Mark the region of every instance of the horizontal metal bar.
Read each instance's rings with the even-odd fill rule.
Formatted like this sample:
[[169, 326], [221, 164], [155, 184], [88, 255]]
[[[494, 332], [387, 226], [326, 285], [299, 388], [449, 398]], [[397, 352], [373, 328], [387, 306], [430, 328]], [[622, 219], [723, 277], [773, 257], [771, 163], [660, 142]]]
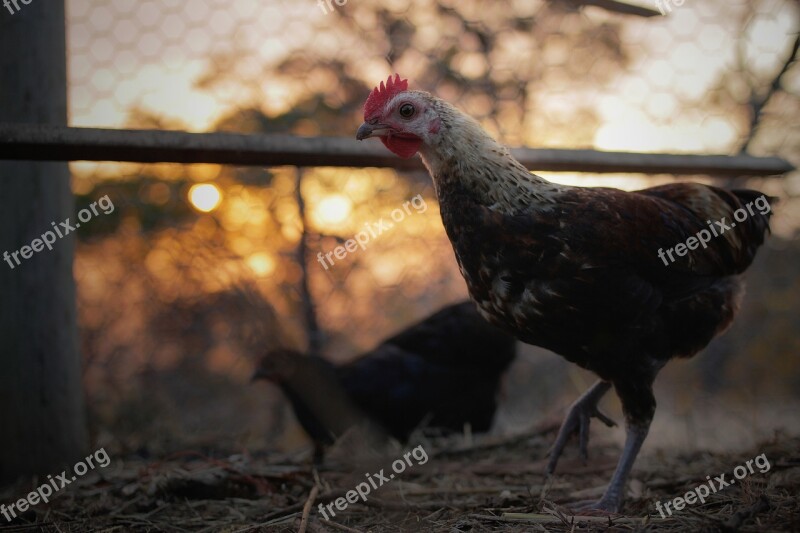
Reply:
[[[577, 3], [587, 6], [596, 6], [611, 12], [628, 15], [634, 15], [644, 17], [651, 17], [666, 14], [666, 10], [664, 13], [645, 7], [631, 4], [614, 0], [573, 0]], [[666, 2], [665, 7], [671, 11], [670, 3]]]
[[[320, 137], [302, 137], [286, 135], [247, 135], [228, 133], [193, 133], [178, 131], [75, 128], [61, 126], [0, 123], [0, 160], [91, 161], [203, 163], [212, 163], [245, 166], [279, 166], [388, 167], [400, 170], [418, 170], [423, 168], [419, 158], [402, 159], [392, 154], [377, 142], [361, 142], [348, 138]], [[518, 148], [512, 150], [515, 157], [530, 170], [599, 173], [691, 174], [721, 176], [766, 176], [783, 174], [795, 170], [794, 166], [781, 158], [748, 156], [656, 154], [579, 150]]]

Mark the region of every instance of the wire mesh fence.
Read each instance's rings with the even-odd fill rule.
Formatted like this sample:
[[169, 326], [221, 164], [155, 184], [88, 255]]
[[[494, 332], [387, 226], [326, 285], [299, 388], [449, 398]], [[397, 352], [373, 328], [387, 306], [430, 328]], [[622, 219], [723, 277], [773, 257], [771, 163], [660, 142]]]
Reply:
[[[352, 136], [360, 122], [361, 106], [373, 84], [395, 71], [469, 112], [508, 145], [635, 151], [775, 155], [800, 163], [800, 76], [792, 61], [800, 24], [800, 7], [793, 1], [662, 0], [646, 6], [655, 16], [621, 14], [616, 2], [393, 0], [302, 1], [214, 0], [67, 0], [71, 126]], [[241, 380], [250, 372], [250, 359], [268, 348], [284, 345], [306, 348], [310, 332], [304, 301], [310, 294], [319, 321], [322, 352], [341, 361], [437, 307], [467, 295], [445, 235], [430, 181], [423, 173], [359, 168], [246, 168], [216, 165], [85, 163], [71, 164], [78, 208], [106, 194], [114, 201], [116, 212], [84, 228], [76, 266], [87, 385], [94, 395], [125, 405], [127, 388], [157, 374], [163, 382], [179, 371], [199, 376], [195, 386], [212, 386], [219, 374]], [[672, 176], [546, 174], [565, 183], [633, 188], [670, 180]], [[759, 182], [757, 186], [794, 204], [800, 177], [792, 174], [785, 179]], [[787, 208], [775, 221], [775, 233], [786, 240], [795, 234], [800, 210]], [[382, 221], [392, 226], [352, 250], [344, 246]], [[765, 365], [780, 355], [758, 343]], [[753, 340], [737, 339], [737, 350], [753, 349]], [[305, 261], [298, 260], [301, 239], [307, 250]], [[175, 416], [185, 416], [173, 399]]]

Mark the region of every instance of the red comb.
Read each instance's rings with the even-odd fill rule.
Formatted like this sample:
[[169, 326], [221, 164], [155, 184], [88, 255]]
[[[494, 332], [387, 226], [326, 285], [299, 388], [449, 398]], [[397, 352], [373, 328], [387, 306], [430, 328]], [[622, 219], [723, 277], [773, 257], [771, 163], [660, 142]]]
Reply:
[[397, 94], [408, 89], [408, 80], [401, 80], [399, 74], [395, 74], [395, 78], [389, 77], [385, 85], [382, 80], [379, 87], [375, 87], [369, 96], [364, 106], [364, 118], [367, 120], [378, 111], [392, 98]]

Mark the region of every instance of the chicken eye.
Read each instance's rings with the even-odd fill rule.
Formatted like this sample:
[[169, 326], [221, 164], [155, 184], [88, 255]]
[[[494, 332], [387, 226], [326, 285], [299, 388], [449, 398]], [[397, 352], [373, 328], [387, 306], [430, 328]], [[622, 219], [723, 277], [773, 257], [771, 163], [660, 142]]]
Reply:
[[404, 118], [409, 118], [413, 116], [415, 112], [415, 107], [411, 104], [407, 103], [402, 105], [399, 109], [399, 114]]

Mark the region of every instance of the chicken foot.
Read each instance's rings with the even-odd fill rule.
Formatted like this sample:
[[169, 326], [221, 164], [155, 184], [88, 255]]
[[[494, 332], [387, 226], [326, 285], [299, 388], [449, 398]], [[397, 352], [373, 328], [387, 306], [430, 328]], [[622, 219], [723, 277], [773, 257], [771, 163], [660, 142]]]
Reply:
[[610, 382], [599, 380], [582, 395], [571, 407], [561, 426], [556, 439], [549, 453], [550, 458], [545, 471], [548, 476], [554, 473], [556, 466], [570, 436], [577, 431], [579, 438], [579, 450], [580, 456], [585, 462], [588, 458], [588, 444], [590, 420], [594, 417], [598, 419], [610, 428], [617, 424], [598, 409], [597, 404], [612, 386]]

